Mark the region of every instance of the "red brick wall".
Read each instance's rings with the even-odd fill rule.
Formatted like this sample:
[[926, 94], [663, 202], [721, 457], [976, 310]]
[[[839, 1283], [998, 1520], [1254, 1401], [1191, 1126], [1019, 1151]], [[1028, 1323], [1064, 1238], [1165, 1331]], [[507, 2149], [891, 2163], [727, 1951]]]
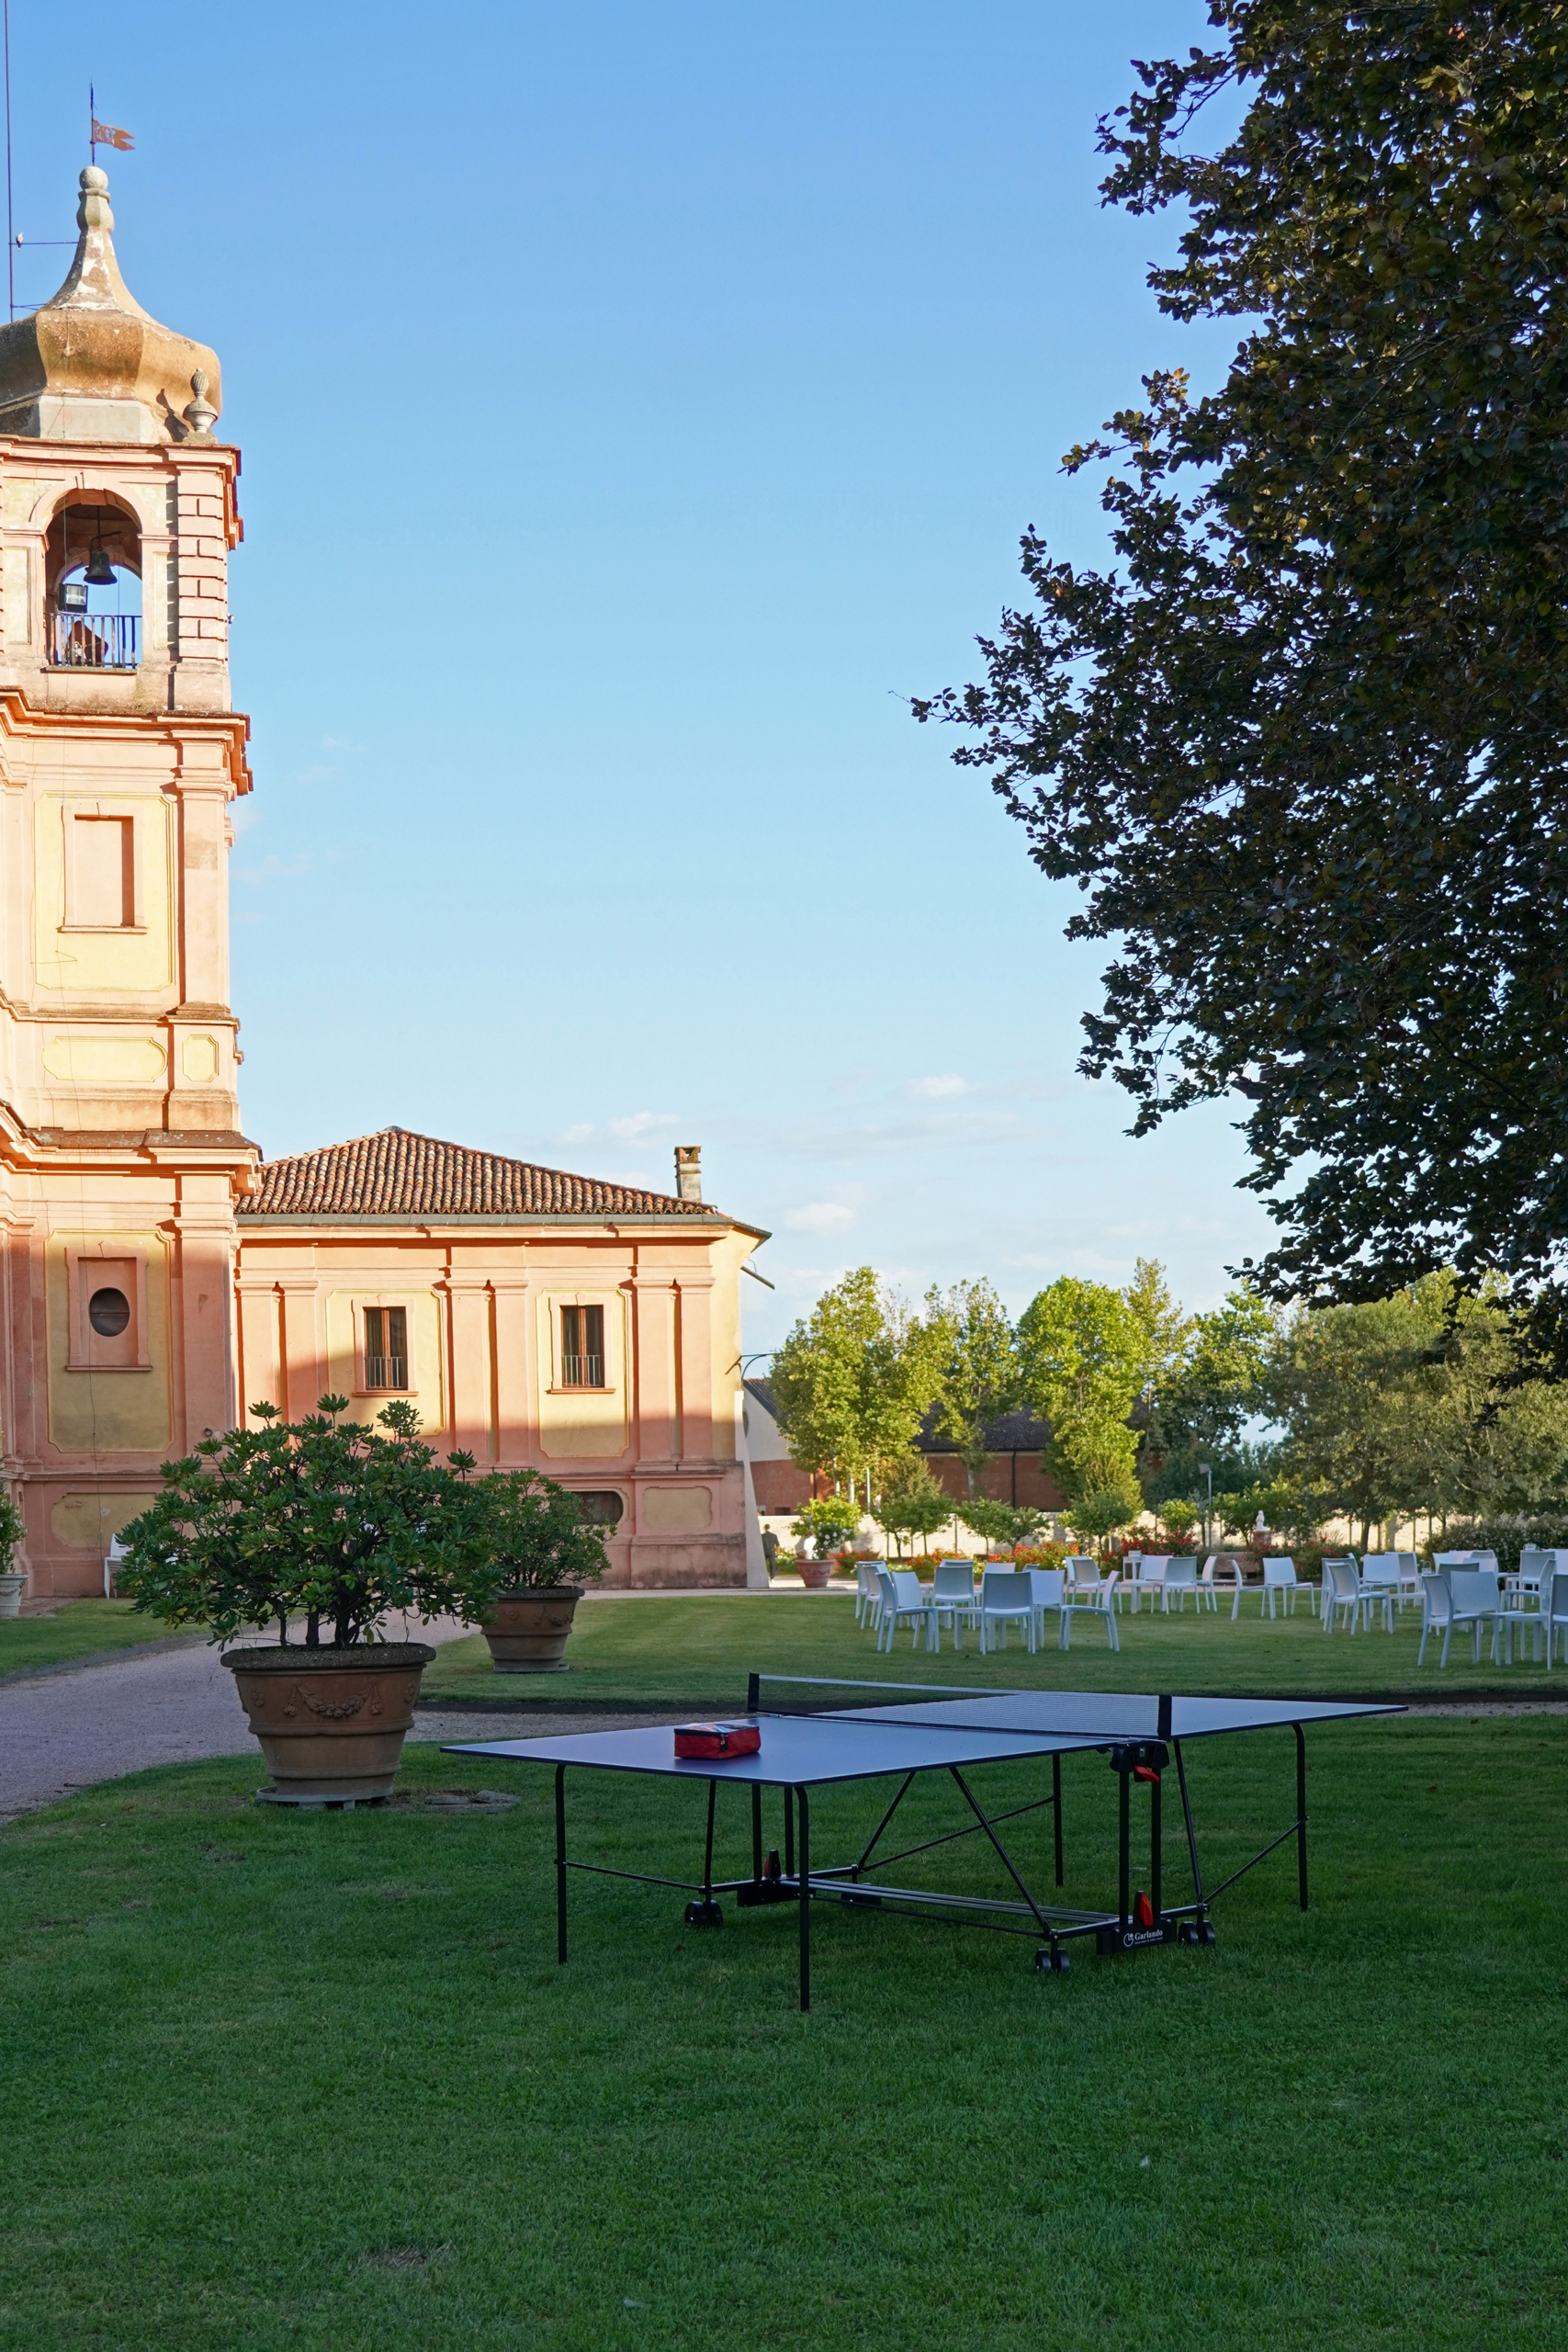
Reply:
[[[1043, 1465], [1043, 1457], [1037, 1453], [991, 1456], [979, 1474], [976, 1484], [981, 1497], [1051, 1510], [1060, 1510], [1066, 1499]], [[960, 1499], [967, 1498], [969, 1491], [965, 1467], [954, 1454], [933, 1454], [926, 1457], [934, 1476], [946, 1491]]]
[[776, 1460], [752, 1464], [752, 1481], [758, 1508], [761, 1512], [797, 1511], [812, 1496], [813, 1480], [809, 1475], [788, 1460]]

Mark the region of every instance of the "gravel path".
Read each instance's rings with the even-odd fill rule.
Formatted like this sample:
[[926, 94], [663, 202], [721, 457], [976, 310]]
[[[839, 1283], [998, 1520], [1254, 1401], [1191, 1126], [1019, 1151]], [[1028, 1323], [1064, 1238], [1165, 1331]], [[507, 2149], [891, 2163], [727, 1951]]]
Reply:
[[[235, 1696], [232, 1679], [214, 1649], [199, 1642], [112, 1657], [99, 1663], [29, 1672], [0, 1682], [0, 1820], [47, 1804], [75, 1792], [154, 1765], [249, 1753], [265, 1770]], [[426, 1743], [477, 1742], [635, 1726], [649, 1721], [647, 1713], [457, 1710], [421, 1707], [412, 1738]], [[1524, 1696], [1517, 1702], [1479, 1699], [1417, 1702], [1411, 1713], [1475, 1716], [1561, 1713], [1568, 1700]], [[400, 1638], [411, 1634], [439, 1644], [468, 1630], [449, 1620], [429, 1625], [388, 1629]]]
[[[0, 1683], [0, 1819], [48, 1804], [80, 1789], [156, 1765], [248, 1752], [265, 1770], [235, 1694], [232, 1677], [209, 1645], [200, 1643], [99, 1663], [28, 1674]], [[449, 1620], [409, 1628], [410, 1635], [440, 1644], [469, 1630]], [[479, 1737], [485, 1734], [460, 1730], [454, 1736]]]

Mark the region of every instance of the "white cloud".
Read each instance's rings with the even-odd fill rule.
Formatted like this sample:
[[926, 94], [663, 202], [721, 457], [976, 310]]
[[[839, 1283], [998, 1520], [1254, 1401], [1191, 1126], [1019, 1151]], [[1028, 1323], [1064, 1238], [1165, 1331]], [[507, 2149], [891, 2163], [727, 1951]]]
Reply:
[[969, 1082], [959, 1074], [950, 1073], [919, 1079], [911, 1082], [908, 1091], [915, 1098], [931, 1100], [962, 1096], [971, 1091]]
[[575, 1123], [561, 1133], [558, 1140], [566, 1145], [582, 1145], [608, 1136], [622, 1144], [638, 1142], [661, 1131], [680, 1126], [681, 1121], [679, 1114], [642, 1112], [607, 1121], [602, 1125], [585, 1122]]
[[840, 1203], [818, 1201], [786, 1212], [784, 1222], [787, 1229], [816, 1235], [824, 1235], [844, 1230], [855, 1222], [855, 1210]]
[[671, 1114], [657, 1114], [646, 1111], [607, 1122], [608, 1132], [622, 1141], [634, 1141], [659, 1130], [678, 1126], [680, 1123], [679, 1115]]

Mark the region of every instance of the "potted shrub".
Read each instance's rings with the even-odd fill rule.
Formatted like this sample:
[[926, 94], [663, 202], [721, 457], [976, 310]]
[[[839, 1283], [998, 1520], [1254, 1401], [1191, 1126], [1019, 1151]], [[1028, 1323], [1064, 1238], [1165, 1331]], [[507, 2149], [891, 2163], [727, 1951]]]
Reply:
[[266, 1801], [307, 1804], [378, 1800], [391, 1792], [430, 1645], [380, 1639], [384, 1620], [395, 1611], [479, 1621], [500, 1579], [491, 1559], [478, 1489], [468, 1482], [473, 1457], [455, 1453], [444, 1464], [418, 1437], [419, 1417], [412, 1404], [394, 1401], [371, 1426], [343, 1420], [349, 1400], [328, 1395], [315, 1414], [288, 1424], [269, 1404], [251, 1408], [263, 1426], [205, 1441], [189, 1458], [163, 1465], [164, 1494], [120, 1532], [127, 1556], [118, 1579], [138, 1608], [169, 1623], [207, 1625], [220, 1643], [249, 1628], [276, 1623], [276, 1644], [230, 1647], [222, 1656], [275, 1778]]
[[597, 1580], [607, 1565], [602, 1529], [584, 1522], [575, 1497], [547, 1478], [529, 1471], [488, 1476], [476, 1489], [498, 1588], [482, 1626], [496, 1671], [513, 1673], [566, 1670], [564, 1652], [584, 1582]]
[[0, 1496], [0, 1560], [6, 1564], [0, 1570], [0, 1619], [17, 1619], [28, 1581], [27, 1572], [15, 1569], [11, 1565], [16, 1547], [25, 1534], [25, 1524], [20, 1509], [9, 1495]]
[[792, 1523], [791, 1532], [807, 1548], [797, 1555], [796, 1564], [804, 1584], [809, 1589], [826, 1588], [834, 1566], [833, 1555], [857, 1532], [861, 1515], [854, 1502], [836, 1494], [807, 1503]]

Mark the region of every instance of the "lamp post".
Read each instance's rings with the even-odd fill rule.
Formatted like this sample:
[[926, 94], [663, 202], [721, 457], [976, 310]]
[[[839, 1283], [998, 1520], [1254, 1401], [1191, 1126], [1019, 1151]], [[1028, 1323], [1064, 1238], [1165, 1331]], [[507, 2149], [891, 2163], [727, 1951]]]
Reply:
[[1206, 1496], [1203, 1519], [1204, 1530], [1204, 1550], [1208, 1552], [1212, 1540], [1211, 1528], [1213, 1496], [1213, 1473], [1211, 1464], [1202, 1464], [1198, 1466], [1206, 1482]]

